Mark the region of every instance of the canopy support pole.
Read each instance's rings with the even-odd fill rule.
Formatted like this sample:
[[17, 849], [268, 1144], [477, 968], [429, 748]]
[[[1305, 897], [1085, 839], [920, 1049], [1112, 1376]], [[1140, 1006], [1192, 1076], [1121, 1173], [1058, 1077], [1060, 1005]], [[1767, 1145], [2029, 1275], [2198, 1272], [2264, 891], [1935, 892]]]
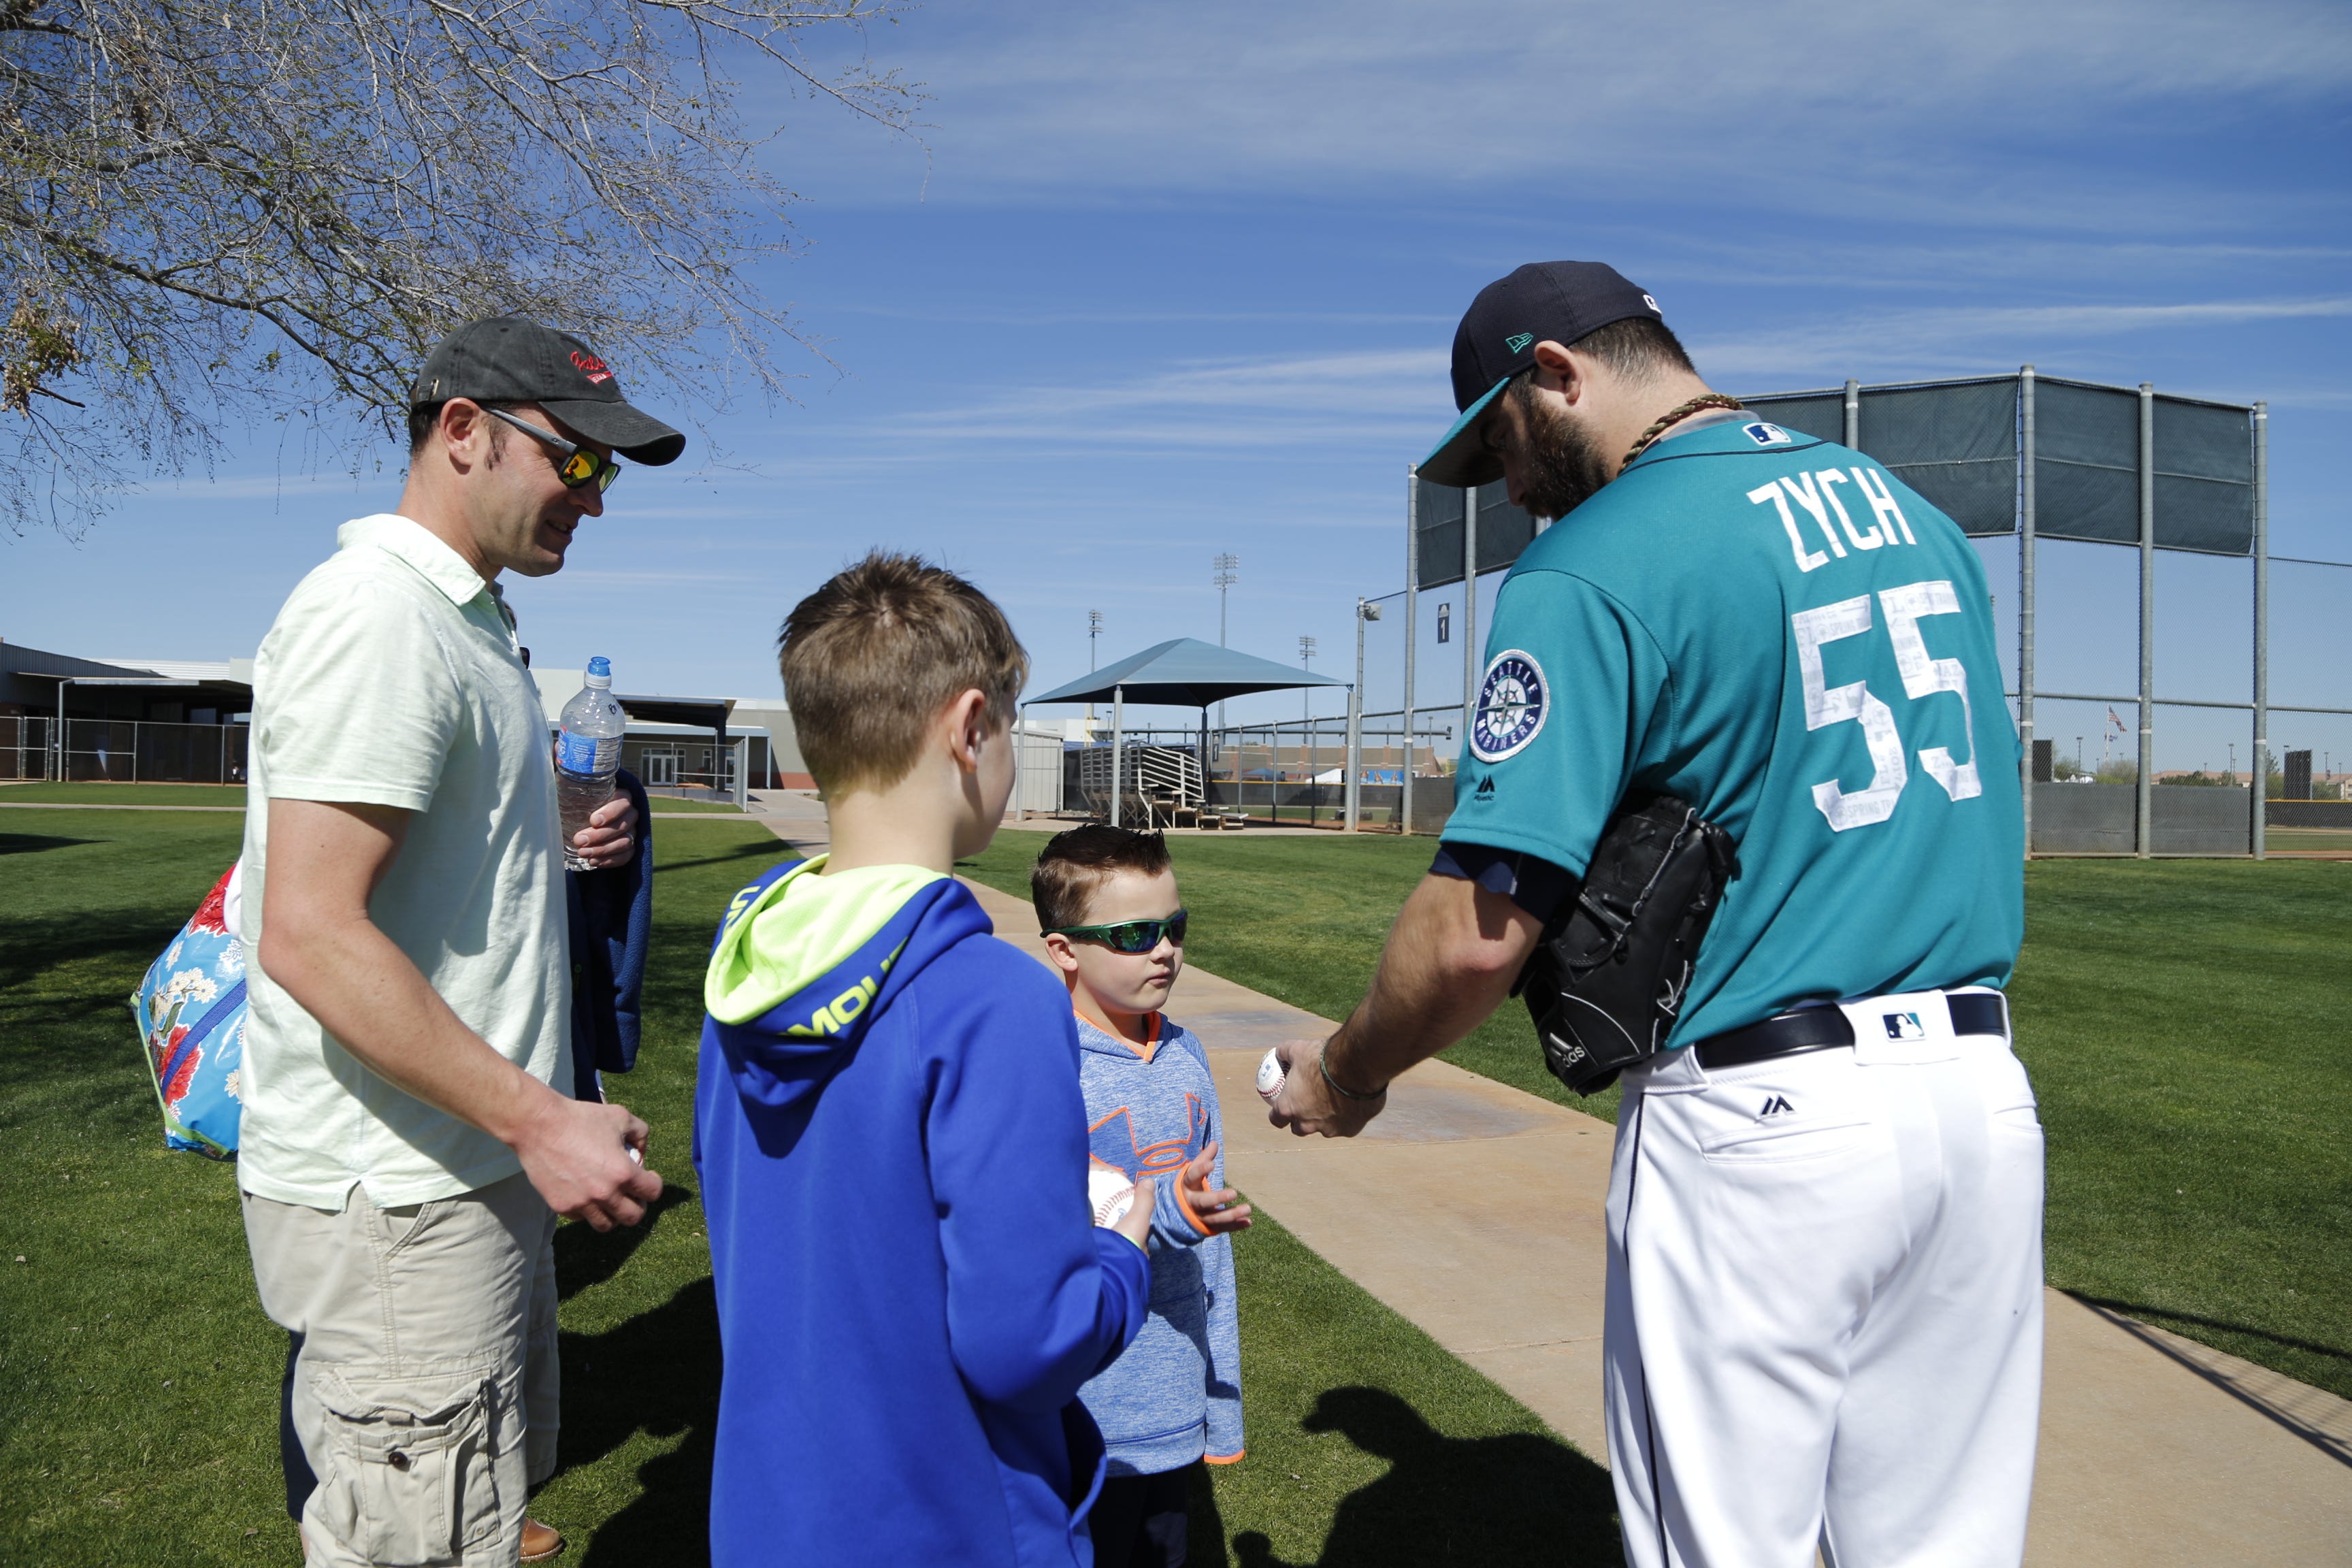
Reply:
[[2033, 835], [2036, 649], [2036, 504], [2037, 447], [2034, 365], [2027, 363], [2020, 371], [2019, 534], [2019, 729], [2021, 742], [2021, 779], [2025, 859], [2032, 857]]
[[1205, 702], [1201, 709], [1200, 741], [1198, 757], [1201, 789], [1199, 800], [1195, 803], [1197, 829], [1206, 816], [1208, 787], [1211, 776], [1208, 738], [1208, 706]]
[[1111, 763], [1111, 800], [1109, 816], [1110, 825], [1115, 827], [1122, 826], [1123, 785], [1123, 710], [1124, 689], [1122, 685], [1114, 688], [1113, 739]]
[[2254, 637], [2252, 698], [2254, 776], [2252, 786], [2252, 856], [2258, 860], [2266, 858], [2266, 798], [2269, 761], [2268, 717], [2269, 710], [2269, 584], [2267, 462], [2267, 400], [2254, 404], [2252, 527]]
[[2138, 589], [2138, 690], [2135, 857], [2147, 859], [2153, 853], [2153, 705], [2155, 591], [2155, 476], [2154, 393], [2152, 384], [2144, 382], [2138, 387], [2138, 468], [2137, 481], [2139, 574]]

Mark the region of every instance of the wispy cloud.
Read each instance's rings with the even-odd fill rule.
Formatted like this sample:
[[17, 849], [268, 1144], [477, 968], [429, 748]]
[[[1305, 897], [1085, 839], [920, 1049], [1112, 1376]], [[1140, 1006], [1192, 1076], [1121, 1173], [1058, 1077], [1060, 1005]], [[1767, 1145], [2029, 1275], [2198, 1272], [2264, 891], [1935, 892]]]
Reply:
[[[1020, 7], [921, 16], [895, 37], [935, 96], [929, 200], [999, 199], [1022, 193], [1063, 204], [1137, 195], [1284, 190], [1327, 195], [1403, 183], [1417, 194], [1512, 191], [1530, 201], [1580, 200], [1597, 178], [1621, 189], [1664, 181], [1757, 203], [1905, 199], [1949, 217], [1956, 195], [2074, 225], [2095, 224], [2098, 183], [2068, 179], [2064, 190], [1986, 186], [1958, 150], [1989, 138], [2074, 143], [2178, 133], [2255, 95], [2275, 110], [2339, 99], [2352, 82], [2352, 12], [2315, 0], [2172, 1], [2055, 5], [2038, 0], [1851, 5], [1844, 0], [1703, 0], [1673, 11], [1591, 0], [1459, 0], [1440, 8], [1414, 0], [1309, 0], [1277, 7], [1231, 0], [1165, 7], [1042, 0]], [[827, 142], [824, 153], [867, 191], [877, 189], [872, 160]], [[818, 178], [830, 201], [856, 200], [850, 181]], [[914, 180], [883, 178], [879, 187], [913, 193]]]

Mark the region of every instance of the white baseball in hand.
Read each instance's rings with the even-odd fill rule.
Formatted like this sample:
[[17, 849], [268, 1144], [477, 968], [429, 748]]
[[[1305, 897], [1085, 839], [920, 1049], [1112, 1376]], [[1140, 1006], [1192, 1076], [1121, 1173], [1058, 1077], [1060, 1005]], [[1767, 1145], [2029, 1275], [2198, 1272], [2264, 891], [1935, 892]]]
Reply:
[[1097, 1165], [1089, 1171], [1089, 1200], [1093, 1208], [1093, 1222], [1097, 1226], [1114, 1227], [1131, 1210], [1136, 1191], [1120, 1172]]
[[1264, 1101], [1272, 1104], [1282, 1089], [1286, 1074], [1276, 1047], [1269, 1049], [1257, 1070], [1255, 1084], [1256, 1091]]

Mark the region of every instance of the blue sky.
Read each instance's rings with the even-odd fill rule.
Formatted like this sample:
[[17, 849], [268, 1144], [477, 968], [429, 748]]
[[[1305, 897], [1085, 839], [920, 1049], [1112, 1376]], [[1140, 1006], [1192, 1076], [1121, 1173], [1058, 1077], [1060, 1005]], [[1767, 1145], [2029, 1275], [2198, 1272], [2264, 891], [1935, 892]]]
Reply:
[[[767, 276], [828, 359], [803, 355], [795, 402], [699, 416], [725, 462], [629, 473], [561, 575], [511, 589], [540, 660], [571, 667], [605, 652], [628, 689], [772, 695], [773, 627], [793, 601], [870, 543], [919, 550], [970, 573], [1009, 607], [1045, 689], [1087, 668], [1087, 611], [1105, 612], [1105, 660], [1171, 636], [1216, 637], [1211, 556], [1240, 554], [1232, 641], [1292, 661], [1302, 632], [1319, 638], [1321, 669], [1345, 674], [1353, 598], [1401, 582], [1402, 475], [1452, 416], [1444, 365], [1454, 321], [1477, 287], [1525, 259], [1605, 258], [1655, 293], [1712, 383], [1733, 393], [2014, 369], [2272, 403], [2273, 551], [2351, 561], [2352, 13], [2339, 5], [1481, 4], [932, 4], [871, 35], [873, 56], [928, 87], [920, 147], [809, 100], [780, 100], [771, 163], [797, 191], [801, 255]], [[289, 584], [331, 548], [334, 525], [397, 494], [396, 455], [368, 482], [247, 443], [210, 483], [156, 484], [75, 543], [43, 535], [0, 542], [0, 637], [86, 655], [215, 658], [249, 653]], [[2061, 545], [2043, 559], [2042, 686], [2121, 691], [2136, 684], [2132, 552]], [[2166, 557], [2159, 574], [2159, 691], [2221, 700], [2242, 695], [2248, 641], [2244, 563]], [[2278, 567], [2273, 699], [2352, 707], [2344, 631], [2352, 573]], [[2243, 720], [2161, 712], [2159, 765], [2221, 764]], [[2352, 721], [2281, 719], [2273, 736], [2352, 759]], [[2014, 598], [2014, 551], [1986, 549], [2003, 604]], [[2087, 716], [2045, 711], [2043, 733], [2096, 733]]]

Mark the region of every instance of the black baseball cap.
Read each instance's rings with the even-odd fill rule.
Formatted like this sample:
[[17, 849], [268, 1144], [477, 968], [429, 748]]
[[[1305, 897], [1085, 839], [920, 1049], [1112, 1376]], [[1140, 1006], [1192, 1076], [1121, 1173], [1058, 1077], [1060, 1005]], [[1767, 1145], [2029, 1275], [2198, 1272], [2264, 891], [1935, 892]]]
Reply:
[[461, 396], [478, 402], [531, 402], [589, 439], [605, 446], [635, 463], [659, 467], [676, 460], [685, 448], [686, 437], [627, 403], [610, 367], [580, 340], [520, 317], [502, 316], [470, 321], [449, 333], [430, 352], [409, 395], [412, 408]]
[[1460, 322], [1452, 350], [1452, 381], [1459, 418], [1419, 467], [1420, 477], [1433, 483], [1466, 488], [1502, 478], [1501, 463], [1484, 447], [1481, 432], [1486, 412], [1509, 379], [1534, 363], [1533, 347], [1545, 340], [1570, 345], [1602, 327], [1627, 318], [1663, 320], [1656, 300], [1604, 263], [1567, 260], [1526, 264], [1481, 290]]

